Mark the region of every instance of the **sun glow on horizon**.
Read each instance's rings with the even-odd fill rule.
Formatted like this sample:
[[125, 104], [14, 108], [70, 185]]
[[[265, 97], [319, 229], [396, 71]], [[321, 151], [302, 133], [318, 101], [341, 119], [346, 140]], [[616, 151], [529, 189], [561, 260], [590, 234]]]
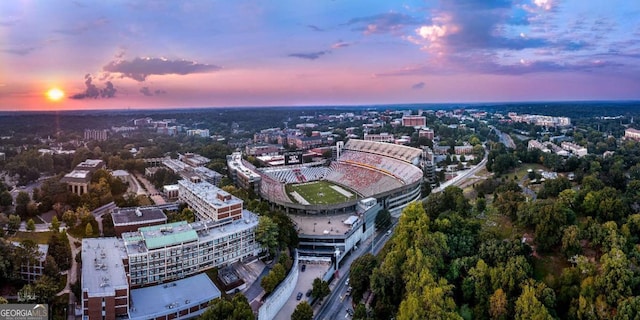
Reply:
[[61, 100], [65, 95], [64, 91], [58, 88], [50, 88], [46, 93], [47, 98], [51, 101], [56, 102]]

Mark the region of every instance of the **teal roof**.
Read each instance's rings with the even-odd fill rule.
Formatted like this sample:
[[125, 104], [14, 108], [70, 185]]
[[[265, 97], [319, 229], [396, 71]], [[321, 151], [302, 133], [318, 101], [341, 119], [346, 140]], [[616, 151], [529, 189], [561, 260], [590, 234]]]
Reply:
[[184, 225], [188, 225], [186, 221], [180, 221], [176, 222], [158, 225], [143, 227], [142, 227], [138, 229], [139, 232], [158, 231], [163, 229], [176, 227]]
[[199, 238], [195, 230], [188, 230], [182, 232], [176, 233], [172, 233], [158, 236], [150, 238], [145, 238], [145, 243], [148, 249], [153, 249], [162, 247], [169, 246], [181, 243], [195, 241]]
[[159, 225], [140, 228], [139, 231], [144, 239], [147, 249], [154, 249], [197, 240], [198, 238], [197, 232], [191, 228], [185, 220], [177, 222]]

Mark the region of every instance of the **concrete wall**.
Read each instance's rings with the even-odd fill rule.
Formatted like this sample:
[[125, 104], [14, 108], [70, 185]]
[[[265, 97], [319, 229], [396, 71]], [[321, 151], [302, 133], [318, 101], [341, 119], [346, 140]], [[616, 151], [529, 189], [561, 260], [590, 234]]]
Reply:
[[287, 301], [292, 294], [296, 286], [299, 274], [298, 261], [298, 254], [296, 250], [294, 257], [294, 262], [290, 272], [284, 280], [282, 281], [265, 301], [263, 305], [259, 308], [258, 315], [258, 320], [269, 320], [274, 319], [277, 314]]

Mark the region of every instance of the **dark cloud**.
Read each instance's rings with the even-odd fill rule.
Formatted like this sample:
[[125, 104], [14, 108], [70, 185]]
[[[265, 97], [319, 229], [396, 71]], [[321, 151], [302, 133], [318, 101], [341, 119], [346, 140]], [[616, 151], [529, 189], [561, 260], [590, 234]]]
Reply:
[[154, 91], [153, 91], [148, 87], [143, 87], [138, 91], [141, 93], [146, 96], [150, 96], [157, 95], [165, 94], [167, 93], [165, 90], [157, 89]]
[[331, 52], [331, 51], [326, 50], [324, 51], [313, 52], [303, 53], [293, 53], [288, 55], [289, 57], [293, 57], [298, 58], [310, 60], [315, 60]]
[[86, 89], [84, 92], [75, 94], [70, 97], [72, 99], [86, 99], [91, 98], [95, 99], [102, 98], [114, 98], [117, 90], [114, 86], [110, 81], [105, 82], [105, 86], [103, 89], [99, 89], [93, 82], [93, 78], [90, 74], [86, 74], [84, 78], [85, 78], [85, 83]]
[[203, 64], [186, 60], [169, 60], [161, 58], [136, 58], [130, 61], [122, 60], [111, 61], [103, 67], [103, 71], [113, 73], [119, 73], [124, 77], [130, 78], [140, 82], [145, 81], [148, 76], [155, 75], [164, 75], [173, 74], [184, 75], [196, 73], [205, 73], [219, 70], [222, 68], [215, 65]]
[[418, 82], [420, 83], [413, 84], [411, 88], [417, 90], [423, 89], [425, 87], [425, 83], [423, 82]]
[[360, 31], [369, 34], [377, 34], [397, 32], [406, 26], [421, 24], [421, 21], [411, 16], [404, 14], [391, 12], [393, 13], [385, 13], [371, 16], [354, 18], [348, 21], [345, 25], [353, 26], [353, 31]]
[[0, 50], [3, 52], [9, 53], [11, 54], [23, 56], [28, 54], [37, 49], [37, 47], [23, 47], [25, 48], [20, 48], [6, 49]]
[[153, 96], [153, 94], [150, 90], [149, 87], [143, 87], [138, 91], [141, 92], [143, 95], [148, 96]]
[[317, 26], [313, 25], [307, 25], [307, 29], [308, 28], [313, 31], [320, 32], [326, 31], [325, 30]]

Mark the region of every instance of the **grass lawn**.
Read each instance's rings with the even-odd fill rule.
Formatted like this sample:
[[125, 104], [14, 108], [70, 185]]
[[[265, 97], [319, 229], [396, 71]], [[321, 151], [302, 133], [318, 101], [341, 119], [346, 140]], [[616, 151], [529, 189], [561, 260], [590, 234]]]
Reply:
[[15, 234], [9, 237], [9, 241], [19, 242], [23, 240], [29, 239], [39, 244], [47, 244], [52, 234], [52, 231], [40, 232], [29, 232], [17, 231]]
[[534, 258], [532, 262], [533, 268], [533, 278], [540, 281], [544, 281], [548, 286], [551, 279], [550, 276], [553, 276], [556, 280], [560, 278], [563, 269], [571, 266], [569, 260], [560, 253], [551, 253], [542, 257], [538, 258]]
[[[342, 187], [342, 189], [351, 193], [351, 197], [347, 197], [332, 188], [335, 184], [325, 181], [319, 181], [315, 182], [302, 184], [288, 185], [286, 187], [287, 193], [296, 192], [311, 204], [334, 204], [344, 202], [355, 197], [355, 193]], [[292, 197], [291, 197], [294, 201], [296, 200]]]

